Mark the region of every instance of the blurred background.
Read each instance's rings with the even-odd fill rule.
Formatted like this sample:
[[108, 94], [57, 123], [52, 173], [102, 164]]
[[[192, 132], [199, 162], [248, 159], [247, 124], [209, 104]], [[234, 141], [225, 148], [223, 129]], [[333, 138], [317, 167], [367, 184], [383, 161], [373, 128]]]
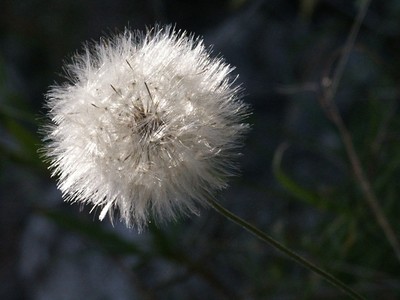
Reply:
[[[133, 29], [142, 29], [155, 23], [170, 24], [202, 36], [207, 44], [212, 44], [214, 55], [221, 54], [234, 66], [246, 91], [244, 100], [251, 105], [253, 112], [248, 121], [253, 126], [243, 149], [241, 176], [232, 180], [228, 189], [217, 196], [220, 203], [333, 274], [370, 299], [400, 299], [400, 263], [377, 222], [354, 176], [339, 133], [320, 105], [322, 78], [330, 78], [362, 1], [332, 0], [225, 0], [203, 1], [164, 0], [79, 0], [0, 0], [0, 299], [23, 299], [260, 299], [344, 299], [343, 294], [317, 276], [261, 242], [210, 209], [202, 209], [201, 214], [149, 229], [140, 234], [117, 222], [112, 226], [108, 220], [98, 223], [98, 217], [87, 208], [63, 203], [54, 181], [37, 153], [41, 143], [38, 128], [45, 118], [44, 97], [49, 85], [62, 81], [62, 63], [82, 48], [82, 42], [123, 30], [127, 26]], [[400, 60], [400, 0], [372, 0], [347, 66], [335, 99], [372, 188], [389, 222], [396, 233], [400, 233], [400, 123], [399, 96]]]

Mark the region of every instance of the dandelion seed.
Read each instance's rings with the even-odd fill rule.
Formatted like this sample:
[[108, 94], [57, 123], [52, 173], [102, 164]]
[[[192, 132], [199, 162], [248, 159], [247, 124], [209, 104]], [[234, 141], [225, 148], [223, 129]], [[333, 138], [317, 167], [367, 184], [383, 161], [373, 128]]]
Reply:
[[70, 81], [65, 84], [52, 86], [48, 92], [46, 104], [50, 120], [44, 128], [45, 154], [65, 200], [100, 207], [100, 220], [109, 214], [112, 219], [116, 211], [128, 227], [136, 226], [139, 230], [146, 226], [151, 216], [160, 221], [175, 219], [178, 214], [197, 213], [198, 206], [204, 204], [207, 198], [216, 191], [226, 187], [228, 178], [236, 172], [236, 161], [241, 140], [248, 127], [243, 121], [248, 110], [239, 97], [240, 89], [230, 76], [233, 69], [220, 58], [212, 58], [201, 40], [169, 26], [155, 28], [144, 33], [128, 31], [114, 37], [86, 47], [83, 54], [78, 54], [66, 68]]

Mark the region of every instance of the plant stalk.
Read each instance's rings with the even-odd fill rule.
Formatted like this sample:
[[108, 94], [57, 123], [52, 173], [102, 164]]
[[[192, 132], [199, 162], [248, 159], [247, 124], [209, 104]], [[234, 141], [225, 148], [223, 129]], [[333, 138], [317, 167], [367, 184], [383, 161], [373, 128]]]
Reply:
[[326, 271], [318, 267], [285, 246], [253, 225], [249, 223], [225, 208], [213, 199], [208, 199], [208, 203], [219, 213], [225, 217], [238, 225], [242, 227], [253, 235], [282, 253], [286, 254], [288, 256], [297, 263], [319, 275], [328, 282], [341, 290], [353, 299], [365, 299], [365, 298], [348, 286]]

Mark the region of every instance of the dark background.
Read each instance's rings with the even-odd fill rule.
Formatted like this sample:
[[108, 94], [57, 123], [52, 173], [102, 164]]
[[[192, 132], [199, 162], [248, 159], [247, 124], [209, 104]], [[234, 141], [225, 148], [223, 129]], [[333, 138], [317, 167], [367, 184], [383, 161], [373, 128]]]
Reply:
[[[251, 105], [253, 113], [247, 121], [253, 126], [243, 149], [241, 176], [232, 180], [230, 188], [218, 195], [220, 203], [332, 273], [370, 299], [400, 299], [400, 264], [367, 204], [354, 177], [338, 131], [325, 115], [318, 102], [322, 77], [330, 76], [362, 1], [328, 0], [269, 1], [245, 0], [184, 1], [140, 0], [77, 1], [1, 0], [0, 9], [0, 299], [338, 299], [344, 299], [344, 295], [317, 276], [261, 242], [210, 209], [201, 209], [201, 215], [150, 228], [142, 234], [126, 229], [117, 221], [114, 228], [107, 219], [99, 224], [96, 213], [89, 214], [89, 209], [63, 203], [54, 181], [37, 153], [41, 143], [37, 131], [44, 118], [43, 99], [49, 85], [62, 81], [62, 63], [81, 48], [83, 42], [121, 31], [127, 26], [133, 29], [142, 29], [155, 23], [170, 24], [202, 36], [207, 44], [213, 44], [214, 55], [221, 54], [234, 66], [246, 91], [245, 101]], [[400, 54], [400, 0], [373, 0], [362, 26], [335, 99], [372, 187], [389, 223], [400, 233], [399, 216], [400, 117], [399, 102]], [[283, 142], [288, 146], [281, 161], [276, 161]]]

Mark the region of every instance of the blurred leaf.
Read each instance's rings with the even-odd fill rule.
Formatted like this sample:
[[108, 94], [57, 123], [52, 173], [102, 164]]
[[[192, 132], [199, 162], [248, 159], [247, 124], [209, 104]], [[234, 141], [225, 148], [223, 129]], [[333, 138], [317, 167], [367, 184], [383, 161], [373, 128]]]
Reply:
[[239, 9], [243, 6], [249, 1], [247, 0], [231, 0], [229, 3], [230, 8], [235, 10]]
[[[13, 119], [4, 116], [0, 114], [0, 121], [6, 129], [7, 134], [4, 141], [0, 143], [0, 153], [4, 156], [2, 157], [12, 161], [26, 165], [32, 166], [40, 170], [45, 169], [43, 164], [39, 157], [38, 152], [38, 148], [40, 144], [40, 140], [31, 131], [26, 128], [21, 124]], [[10, 143], [6, 142], [9, 141]]]
[[36, 156], [38, 145], [40, 144], [40, 140], [31, 132], [25, 128], [20, 124], [14, 120], [12, 119], [6, 119], [5, 122], [6, 127], [13, 136], [14, 136], [21, 146], [24, 152], [29, 155]]
[[39, 170], [43, 170], [44, 166], [38, 157], [37, 150], [41, 142], [36, 133], [37, 121], [33, 112], [27, 101], [23, 97], [21, 91], [19, 91], [9, 82], [11, 80], [5, 67], [4, 59], [0, 56], [0, 96], [1, 100], [0, 107], [0, 124], [5, 131], [5, 133], [0, 141], [0, 153], [3, 159], [22, 164], [33, 166]]
[[305, 19], [308, 21], [312, 16], [319, 1], [320, 0], [301, 0], [299, 10], [300, 8], [300, 15]]
[[125, 255], [129, 254], [144, 255], [144, 252], [141, 251], [138, 246], [130, 241], [125, 240], [119, 236], [111, 232], [106, 231], [98, 224], [86, 222], [69, 214], [52, 210], [42, 210], [43, 215], [63, 228], [76, 233], [100, 246], [103, 251], [113, 254]]
[[[0, 103], [0, 116], [3, 118], [7, 118], [20, 121], [26, 122], [30, 124], [36, 125], [36, 120], [34, 115], [26, 109], [19, 108], [2, 103]], [[21, 102], [18, 96], [17, 95], [11, 96], [12, 95], [7, 95], [8, 102]]]
[[273, 172], [275, 177], [278, 181], [291, 195], [297, 199], [307, 203], [317, 208], [327, 210], [333, 210], [337, 211], [344, 212], [343, 208], [335, 202], [322, 199], [318, 193], [303, 187], [287, 175], [283, 170], [281, 166], [282, 159], [284, 151], [287, 149], [288, 145], [285, 143], [279, 146], [274, 155], [273, 160]]

